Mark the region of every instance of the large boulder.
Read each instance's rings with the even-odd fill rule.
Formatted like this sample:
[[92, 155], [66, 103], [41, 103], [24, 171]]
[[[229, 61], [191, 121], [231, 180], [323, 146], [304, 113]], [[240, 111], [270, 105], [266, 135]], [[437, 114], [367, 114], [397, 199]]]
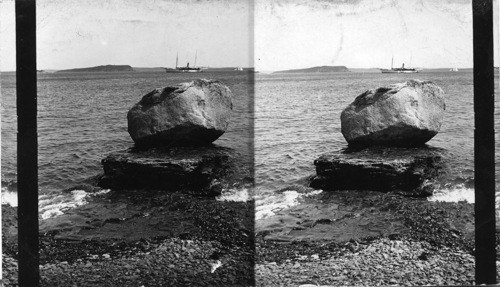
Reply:
[[199, 79], [194, 81], [167, 87], [156, 89], [147, 94], [136, 104], [130, 110], [127, 115], [128, 123], [128, 131], [137, 146], [196, 146], [210, 144], [222, 135], [228, 127], [232, 109], [232, 93], [228, 87], [218, 81], [212, 80]]
[[341, 132], [350, 145], [370, 146], [374, 145], [397, 146], [412, 146], [424, 144], [437, 134], [441, 126], [445, 108], [444, 92], [440, 87], [429, 81], [410, 80], [406, 82], [367, 91], [357, 97], [341, 114]]

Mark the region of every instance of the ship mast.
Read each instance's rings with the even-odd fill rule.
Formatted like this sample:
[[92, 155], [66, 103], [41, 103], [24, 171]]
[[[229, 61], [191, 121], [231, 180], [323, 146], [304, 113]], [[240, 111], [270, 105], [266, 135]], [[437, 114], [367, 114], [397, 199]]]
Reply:
[[176, 62], [176, 70], [178, 66], [178, 53], [177, 51]]
[[391, 64], [391, 71], [393, 68], [393, 57], [392, 55]]
[[195, 57], [194, 66], [192, 67], [196, 67], [197, 55], [197, 51], [196, 49]]

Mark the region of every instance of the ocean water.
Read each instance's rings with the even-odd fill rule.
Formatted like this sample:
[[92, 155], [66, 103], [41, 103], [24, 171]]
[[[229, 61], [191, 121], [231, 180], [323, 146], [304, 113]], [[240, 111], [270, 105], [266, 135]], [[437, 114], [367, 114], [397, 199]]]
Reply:
[[[102, 171], [101, 159], [111, 152], [132, 147], [133, 142], [127, 131], [127, 111], [147, 93], [157, 88], [203, 78], [220, 80], [230, 88], [234, 94], [232, 121], [227, 132], [217, 140], [215, 144], [235, 149], [239, 152], [242, 165], [251, 167], [253, 148], [252, 133], [252, 105], [253, 75], [246, 73], [223, 72], [198, 74], [194, 73], [170, 74], [158, 72], [123, 72], [119, 73], [48, 73], [38, 74], [38, 110], [39, 178], [40, 212], [48, 217], [52, 214], [57, 215], [62, 209], [84, 203], [85, 194], [80, 191], [65, 193], [61, 192]], [[14, 73], [1, 73], [1, 117], [2, 125], [1, 160], [2, 194], [3, 201], [16, 203], [16, 144], [17, 128], [15, 88], [16, 81]]]
[[[300, 198], [322, 192], [306, 186], [305, 179], [315, 173], [313, 161], [323, 153], [348, 146], [340, 131], [340, 113], [357, 96], [366, 90], [405, 81], [409, 79], [432, 80], [444, 90], [446, 101], [446, 115], [440, 132], [427, 145], [441, 149], [453, 171], [432, 199], [437, 200], [473, 200], [473, 75], [469, 72], [423, 72], [416, 74], [348, 73], [314, 74], [255, 74], [255, 96], [252, 78], [246, 73], [169, 74], [153, 72], [134, 72], [130, 73], [69, 73], [39, 74], [38, 96], [39, 166], [40, 210], [43, 217], [56, 216], [62, 210], [85, 203], [86, 192], [76, 190], [69, 193], [61, 191], [103, 171], [100, 162], [107, 153], [132, 146], [133, 142], [127, 132], [126, 113], [145, 94], [155, 88], [188, 81], [200, 77], [220, 80], [229, 86], [235, 95], [233, 119], [228, 131], [214, 143], [236, 149], [241, 155], [241, 165], [250, 165], [255, 154], [255, 191], [246, 189], [229, 191], [221, 200], [240, 200], [255, 195], [257, 219], [271, 215], [276, 211], [296, 204]], [[16, 139], [15, 74], [3, 73], [1, 77], [2, 166], [2, 202], [16, 202]], [[497, 95], [495, 103], [495, 128], [500, 132], [500, 100]], [[496, 153], [497, 172], [500, 173], [500, 153]], [[496, 133], [497, 151], [500, 151], [500, 133]], [[498, 173], [496, 185], [500, 187], [500, 177]], [[498, 96], [498, 73], [495, 88]]]
[[[255, 155], [257, 219], [272, 215], [274, 211], [297, 203], [299, 198], [312, 192], [318, 192], [304, 186], [304, 179], [316, 173], [312, 161], [323, 153], [348, 146], [341, 133], [340, 115], [342, 110], [360, 94], [367, 90], [412, 79], [429, 80], [434, 82], [445, 91], [446, 113], [440, 132], [427, 145], [443, 149], [443, 154], [452, 169], [450, 175], [432, 199], [437, 200], [473, 200], [474, 145], [473, 76], [472, 72], [424, 72], [416, 74], [348, 73], [314, 74], [261, 74], [256, 76], [255, 117]], [[497, 95], [495, 103], [495, 129], [500, 132], [500, 100]], [[500, 153], [497, 152], [496, 160], [497, 174], [497, 186], [500, 186]], [[500, 151], [500, 134], [496, 133], [496, 150]], [[496, 79], [496, 93], [498, 96], [498, 73]]]

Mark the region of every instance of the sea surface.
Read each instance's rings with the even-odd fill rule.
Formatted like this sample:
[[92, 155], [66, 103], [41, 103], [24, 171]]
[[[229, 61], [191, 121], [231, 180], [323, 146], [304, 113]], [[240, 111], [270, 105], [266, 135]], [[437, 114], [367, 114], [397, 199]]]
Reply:
[[[188, 73], [134, 72], [105, 73], [38, 73], [38, 114], [39, 176], [40, 212], [44, 218], [59, 214], [65, 209], [85, 203], [86, 192], [82, 190], [74, 190], [69, 193], [63, 191], [76, 185], [89, 178], [102, 172], [101, 159], [111, 152], [132, 147], [133, 142], [127, 131], [127, 111], [146, 94], [154, 89], [193, 80], [197, 78], [217, 79], [228, 85], [234, 94], [232, 121], [227, 131], [214, 144], [236, 149], [241, 156], [242, 165], [251, 165], [253, 149], [252, 109], [253, 105], [253, 75], [244, 72]], [[17, 175], [16, 152], [17, 121], [16, 112], [16, 81], [14, 73], [1, 73], [1, 161], [2, 201], [16, 204]]]
[[[432, 199], [450, 201], [464, 200], [473, 201], [474, 143], [473, 76], [472, 72], [423, 72], [416, 74], [348, 73], [312, 74], [261, 74], [256, 76], [255, 113], [255, 155], [257, 219], [269, 216], [278, 210], [297, 203], [298, 198], [320, 192], [304, 187], [305, 179], [315, 173], [313, 160], [323, 153], [348, 147], [341, 133], [340, 115], [342, 110], [364, 91], [412, 79], [431, 80], [445, 91], [446, 111], [441, 131], [426, 145], [443, 149], [442, 153], [452, 169], [447, 181], [442, 183]], [[496, 74], [495, 129], [500, 132], [500, 100], [498, 96], [498, 73]], [[500, 153], [496, 152], [496, 185], [500, 188]], [[500, 151], [500, 133], [496, 133], [496, 150]]]
[[[278, 210], [297, 204], [298, 198], [322, 192], [306, 187], [306, 179], [315, 173], [313, 162], [322, 153], [348, 147], [340, 131], [340, 113], [357, 96], [367, 90], [412, 79], [431, 80], [445, 91], [446, 115], [440, 132], [427, 145], [440, 148], [452, 169], [451, 175], [436, 193], [432, 200], [473, 200], [473, 138], [474, 134], [473, 87], [473, 74], [469, 72], [423, 72], [416, 74], [346, 73], [312, 74], [256, 74], [253, 87], [253, 75], [233, 72], [170, 74], [155, 72], [89, 73], [44, 73], [38, 75], [38, 111], [40, 211], [43, 218], [59, 215], [65, 209], [84, 203], [87, 195], [84, 190], [63, 191], [103, 171], [100, 162], [109, 152], [132, 147], [133, 143], [127, 131], [126, 115], [129, 109], [147, 93], [156, 88], [188, 81], [199, 77], [219, 80], [228, 85], [235, 95], [233, 119], [229, 129], [215, 144], [236, 149], [242, 156], [241, 165], [249, 165], [255, 155], [255, 192], [257, 219], [270, 216]], [[16, 203], [16, 128], [15, 73], [2, 73], [1, 78], [1, 152], [2, 202]], [[498, 96], [498, 74], [496, 74], [495, 129], [500, 132], [500, 100]], [[236, 200], [253, 195], [249, 190], [229, 191], [225, 199]], [[496, 152], [497, 186], [500, 186], [500, 153]], [[500, 133], [496, 133], [496, 150], [500, 151]]]

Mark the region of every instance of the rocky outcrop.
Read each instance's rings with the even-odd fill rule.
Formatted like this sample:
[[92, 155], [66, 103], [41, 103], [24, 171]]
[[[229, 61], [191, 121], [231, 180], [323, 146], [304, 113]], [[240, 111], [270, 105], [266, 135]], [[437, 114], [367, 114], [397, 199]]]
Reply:
[[218, 81], [200, 79], [190, 82], [153, 90], [142, 98], [137, 104], [132, 107], [127, 116], [128, 122], [128, 132], [138, 147], [166, 146], [196, 146], [210, 144], [222, 135], [228, 127], [232, 108], [232, 94], [228, 87]]
[[188, 147], [152, 148], [147, 150], [129, 149], [112, 153], [102, 160], [104, 174], [99, 181], [98, 185], [103, 188], [122, 189], [158, 189], [172, 191], [186, 190], [193, 191], [197, 194], [208, 195], [219, 195], [222, 189], [220, 181], [223, 177], [227, 177], [234, 170], [235, 154], [232, 149], [214, 146], [207, 147]]
[[412, 80], [402, 83], [367, 91], [357, 97], [341, 114], [341, 132], [350, 145], [370, 146], [375, 145], [398, 146], [414, 146], [424, 144], [437, 134], [441, 126], [445, 108], [444, 92], [441, 88], [429, 81]]
[[443, 166], [442, 158], [437, 149], [421, 148], [371, 148], [355, 151], [341, 150], [324, 154], [314, 161], [316, 168], [316, 175], [311, 182], [311, 187], [326, 190], [352, 190], [399, 191], [407, 195], [416, 196], [427, 196], [432, 194], [434, 187], [432, 183], [434, 179], [438, 177]]

